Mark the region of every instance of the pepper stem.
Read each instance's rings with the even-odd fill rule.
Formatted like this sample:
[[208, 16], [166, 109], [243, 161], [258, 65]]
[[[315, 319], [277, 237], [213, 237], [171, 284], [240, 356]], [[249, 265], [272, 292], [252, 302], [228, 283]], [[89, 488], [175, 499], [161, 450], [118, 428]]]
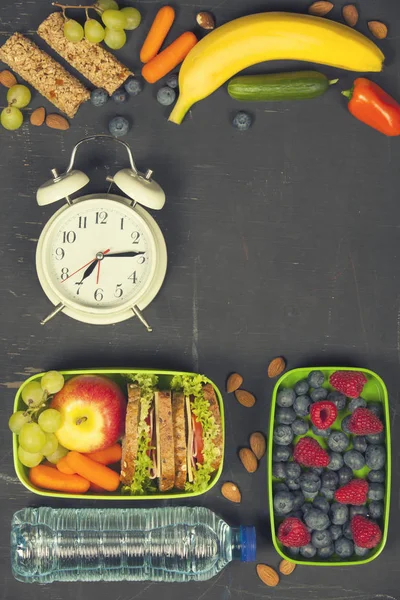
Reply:
[[346, 98], [350, 100], [351, 99], [353, 94], [353, 89], [355, 88], [350, 88], [352, 89], [346, 90], [341, 91], [341, 94], [345, 96]]
[[328, 82], [329, 85], [333, 85], [337, 83], [339, 80], [339, 78], [334, 79], [330, 80]]

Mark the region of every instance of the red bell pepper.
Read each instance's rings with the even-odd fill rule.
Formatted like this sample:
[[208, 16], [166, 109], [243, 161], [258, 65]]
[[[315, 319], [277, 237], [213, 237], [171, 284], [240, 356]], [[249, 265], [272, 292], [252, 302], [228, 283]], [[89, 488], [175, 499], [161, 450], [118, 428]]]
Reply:
[[359, 78], [355, 80], [352, 89], [341, 92], [349, 99], [348, 108], [351, 114], [359, 120], [373, 128], [388, 136], [396, 136], [400, 135], [400, 104], [376, 84], [365, 78]]

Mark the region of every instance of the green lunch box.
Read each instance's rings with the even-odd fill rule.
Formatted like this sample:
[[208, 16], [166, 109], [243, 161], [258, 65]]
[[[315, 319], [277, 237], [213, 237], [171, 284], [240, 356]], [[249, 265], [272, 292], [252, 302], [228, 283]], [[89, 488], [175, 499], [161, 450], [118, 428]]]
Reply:
[[[13, 434], [13, 457], [16, 474], [23, 485], [32, 492], [42, 496], [58, 498], [73, 498], [93, 500], [115, 500], [124, 501], [147, 500], [160, 500], [186, 498], [197, 496], [209, 491], [219, 480], [223, 467], [225, 444], [225, 429], [223, 400], [219, 389], [212, 381], [206, 378], [213, 387], [218, 401], [221, 417], [223, 444], [223, 453], [221, 463], [218, 471], [214, 473], [207, 489], [202, 492], [192, 492], [172, 491], [164, 493], [158, 492], [146, 495], [134, 496], [121, 494], [119, 491], [101, 494], [94, 494], [89, 492], [84, 494], [75, 494], [59, 492], [37, 488], [29, 481], [28, 468], [21, 464], [18, 458], [18, 436]], [[132, 369], [93, 369], [60, 371], [66, 379], [76, 375], [90, 374], [107, 376], [112, 379], [124, 389], [128, 382], [124, 375], [136, 373], [144, 373], [159, 376], [159, 389], [169, 389], [172, 378], [176, 375], [195, 375], [197, 374], [177, 371]], [[14, 403], [14, 411], [24, 410], [25, 406], [21, 394], [28, 382], [40, 380], [44, 373], [39, 373], [26, 380], [17, 391]]]
[[[373, 561], [382, 551], [387, 541], [390, 503], [391, 475], [391, 452], [390, 421], [387, 389], [382, 379], [375, 373], [367, 369], [340, 367], [311, 367], [296, 369], [286, 372], [278, 381], [274, 387], [271, 406], [269, 429], [268, 456], [268, 487], [269, 505], [272, 539], [276, 551], [285, 559], [298, 564], [314, 566], [353, 566], [367, 563]], [[364, 373], [368, 380], [360, 396], [367, 401], [376, 402], [382, 404], [382, 420], [384, 425], [386, 454], [387, 452], [384, 506], [384, 514], [379, 524], [382, 531], [382, 538], [379, 544], [365, 557], [359, 557], [355, 555], [349, 559], [341, 559], [335, 555], [327, 559], [322, 559], [316, 556], [311, 559], [304, 558], [300, 555], [291, 555], [286, 547], [281, 544], [276, 536], [279, 524], [283, 518], [274, 516], [273, 495], [273, 484], [278, 481], [272, 475], [272, 457], [274, 444], [273, 439], [277, 392], [284, 388], [291, 388], [299, 381], [307, 378], [308, 374], [315, 370], [319, 370], [324, 374], [325, 378], [324, 388], [333, 391], [329, 383], [329, 377], [336, 371], [356, 371]], [[339, 431], [341, 420], [350, 413], [347, 408], [339, 412], [338, 417], [331, 428]], [[314, 437], [322, 447], [327, 448], [326, 438], [314, 435], [311, 428], [306, 435]], [[357, 477], [365, 478], [370, 469], [366, 466], [355, 473]], [[300, 436], [295, 436], [293, 443], [297, 442]]]

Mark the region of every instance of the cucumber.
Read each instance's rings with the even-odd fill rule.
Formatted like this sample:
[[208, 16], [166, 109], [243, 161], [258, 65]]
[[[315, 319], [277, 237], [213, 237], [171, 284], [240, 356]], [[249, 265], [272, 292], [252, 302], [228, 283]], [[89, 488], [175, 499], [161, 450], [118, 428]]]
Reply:
[[231, 97], [240, 101], [278, 101], [311, 99], [323, 95], [331, 84], [336, 83], [338, 79], [330, 80], [324, 75], [316, 71], [301, 71], [297, 72], [293, 72], [262, 75], [248, 75], [235, 77], [228, 83], [228, 92]]

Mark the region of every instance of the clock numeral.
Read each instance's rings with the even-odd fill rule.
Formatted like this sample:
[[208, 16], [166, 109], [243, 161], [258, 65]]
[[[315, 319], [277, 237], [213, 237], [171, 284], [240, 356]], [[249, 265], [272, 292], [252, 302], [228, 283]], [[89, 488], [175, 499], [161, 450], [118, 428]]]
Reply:
[[105, 291], [101, 288], [98, 288], [94, 293], [94, 298], [96, 301], [100, 301], [103, 300], [104, 296], [103, 292]]
[[114, 293], [114, 296], [117, 298], [121, 298], [123, 295], [123, 290], [121, 286], [123, 285], [121, 284], [117, 284], [116, 289]]
[[63, 281], [68, 278], [69, 274], [69, 269], [66, 267], [65, 267], [61, 269], [61, 280]]
[[84, 216], [85, 217], [79, 216], [79, 222], [78, 227], [81, 228], [86, 228], [87, 226], [87, 218], [88, 217]]
[[120, 229], [123, 230], [124, 228], [124, 217], [122, 217], [121, 220], [121, 224]]
[[146, 260], [144, 255], [140, 255], [137, 260], [138, 264], [144, 264], [145, 260]]
[[96, 212], [96, 219], [95, 223], [98, 224], [107, 224], [108, 213], [105, 211], [98, 211], [100, 212]]
[[56, 258], [57, 260], [61, 260], [63, 259], [65, 255], [65, 251], [60, 247], [58, 247], [55, 251]]
[[139, 242], [140, 237], [140, 233], [138, 231], [134, 231], [133, 233], [132, 231], [131, 237], [133, 241], [131, 242], [134, 244], [138, 244]]
[[76, 295], [79, 295], [80, 291], [80, 287], [82, 286], [84, 282], [82, 281], [78, 281], [80, 282], [75, 282], [75, 285], [79, 286], [78, 287], [76, 293]]
[[66, 232], [64, 230], [63, 235], [63, 242], [61, 243], [69, 243], [71, 244], [75, 242], [76, 238], [76, 234], [74, 231], [70, 231]]
[[134, 285], [137, 281], [137, 275], [135, 270], [128, 278], [128, 279], [132, 281], [132, 282]]

